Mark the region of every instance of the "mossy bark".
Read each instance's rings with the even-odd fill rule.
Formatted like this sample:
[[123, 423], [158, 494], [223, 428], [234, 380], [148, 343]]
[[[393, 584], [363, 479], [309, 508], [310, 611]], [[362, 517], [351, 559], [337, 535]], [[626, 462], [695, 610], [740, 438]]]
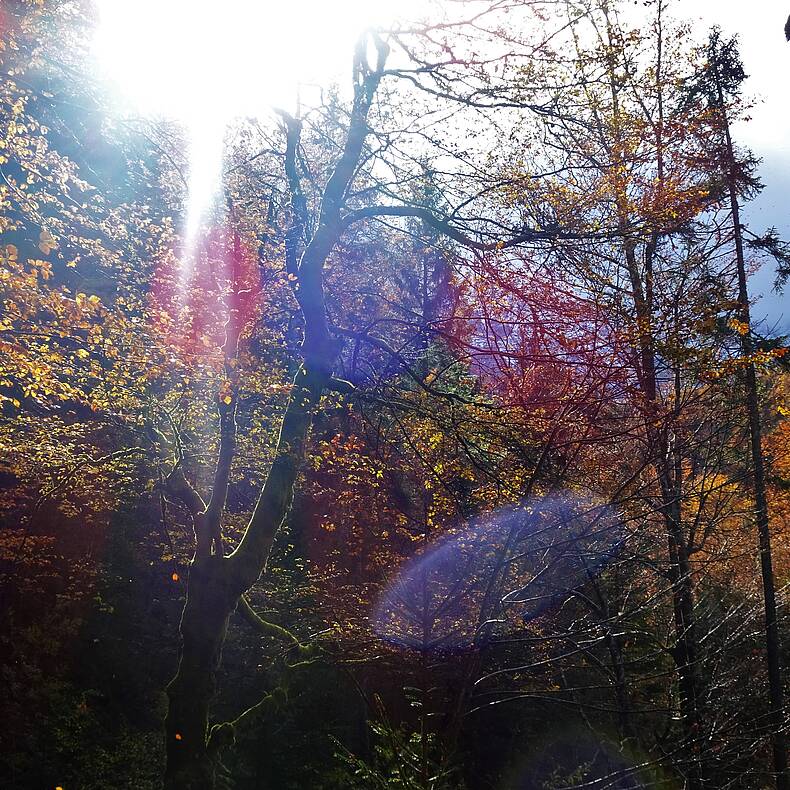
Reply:
[[275, 537], [291, 506], [296, 478], [303, 459], [313, 414], [331, 373], [328, 368], [309, 372], [302, 366], [296, 377], [279, 436], [276, 456], [242, 542], [232, 555], [213, 554], [194, 558], [190, 568], [187, 597], [180, 624], [181, 648], [177, 673], [168, 687], [169, 707], [165, 725], [167, 762], [165, 790], [210, 790], [214, 785], [217, 739], [211, 739], [209, 712], [216, 687], [216, 675], [230, 615], [236, 608], [241, 597], [257, 580], [265, 568]]
[[237, 590], [229, 583], [225, 558], [213, 555], [202, 560], [194, 562], [190, 570], [188, 597], [183, 612], [180, 628], [182, 643], [177, 674], [168, 687], [169, 708], [165, 724], [167, 760], [165, 783], [166, 790], [203, 790], [214, 786], [214, 760], [208, 749], [209, 709], [215, 691], [216, 675], [230, 614], [235, 608], [238, 598]]

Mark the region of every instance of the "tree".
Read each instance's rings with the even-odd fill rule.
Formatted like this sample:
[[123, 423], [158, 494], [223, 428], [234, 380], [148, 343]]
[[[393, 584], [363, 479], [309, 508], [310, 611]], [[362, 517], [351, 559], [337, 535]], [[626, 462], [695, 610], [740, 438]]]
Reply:
[[738, 277], [738, 330], [744, 362], [743, 372], [746, 408], [748, 416], [755, 521], [759, 538], [759, 548], [765, 612], [765, 635], [774, 762], [777, 789], [786, 790], [790, 787], [786, 740], [784, 736], [784, 697], [780, 658], [781, 653], [766, 487], [766, 480], [762, 441], [762, 425], [755, 358], [756, 347], [752, 335], [745, 246], [740, 210], [740, 195], [744, 188], [744, 166], [738, 159], [731, 133], [727, 99], [738, 96], [740, 86], [746, 77], [734, 40], [722, 42], [719, 31], [715, 31], [710, 37], [707, 69], [710, 88], [709, 102], [715, 112], [723, 139], [722, 158], [726, 168], [722, 174], [727, 188]]

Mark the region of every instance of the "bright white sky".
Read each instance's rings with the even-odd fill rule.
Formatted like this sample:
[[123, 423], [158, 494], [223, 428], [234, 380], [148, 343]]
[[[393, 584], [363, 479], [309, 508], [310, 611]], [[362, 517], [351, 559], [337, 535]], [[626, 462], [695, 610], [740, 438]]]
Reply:
[[270, 114], [273, 106], [295, 113], [298, 99], [350, 73], [354, 45], [366, 27], [388, 25], [404, 14], [419, 12], [418, 0], [223, 0], [96, 0], [100, 18], [93, 49], [101, 69], [117, 88], [119, 101], [134, 111], [182, 120], [189, 135], [190, 184], [187, 210], [186, 245], [188, 250], [218, 184], [223, 154], [222, 142], [227, 122], [238, 116], [256, 117]]

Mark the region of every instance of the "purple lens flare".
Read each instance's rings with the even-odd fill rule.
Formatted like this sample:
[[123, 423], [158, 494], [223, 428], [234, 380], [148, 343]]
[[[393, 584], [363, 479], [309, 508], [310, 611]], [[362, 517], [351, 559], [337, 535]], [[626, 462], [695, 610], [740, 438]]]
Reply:
[[373, 628], [381, 640], [421, 651], [458, 651], [476, 646], [506, 633], [561, 602], [605, 568], [617, 554], [626, 537], [622, 522], [612, 508], [564, 491], [483, 515], [461, 528], [442, 537], [402, 565], [381, 596], [372, 613]]

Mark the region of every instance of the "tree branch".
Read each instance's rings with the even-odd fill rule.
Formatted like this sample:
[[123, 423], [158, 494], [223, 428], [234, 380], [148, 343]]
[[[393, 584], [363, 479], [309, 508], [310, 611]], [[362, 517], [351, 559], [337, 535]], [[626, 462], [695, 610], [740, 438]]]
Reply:
[[514, 247], [526, 243], [539, 241], [607, 239], [622, 236], [622, 231], [587, 233], [563, 230], [554, 226], [541, 230], [533, 229], [526, 229], [504, 240], [493, 242], [483, 242], [476, 240], [459, 230], [448, 221], [439, 217], [431, 210], [421, 207], [405, 206], [371, 206], [349, 212], [341, 219], [344, 230], [360, 220], [382, 217], [411, 217], [420, 219], [431, 227], [468, 248], [483, 252], [494, 251]]

